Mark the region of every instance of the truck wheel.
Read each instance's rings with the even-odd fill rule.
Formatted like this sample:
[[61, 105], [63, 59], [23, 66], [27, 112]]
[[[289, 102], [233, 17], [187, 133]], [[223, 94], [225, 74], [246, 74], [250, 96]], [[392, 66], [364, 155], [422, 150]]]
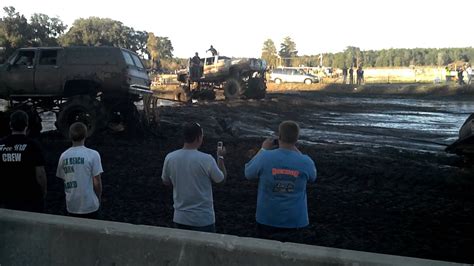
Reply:
[[99, 107], [100, 109], [100, 103], [96, 100], [91, 99], [91, 97], [83, 95], [72, 97], [65, 103], [61, 106], [61, 109], [58, 115], [56, 124], [58, 129], [65, 137], [69, 137], [69, 128], [73, 123], [78, 122], [83, 122], [87, 126], [88, 130], [88, 136], [90, 136], [95, 132], [99, 125], [98, 121], [100, 114]]
[[265, 98], [266, 92], [266, 85], [263, 79], [261, 78], [250, 78], [248, 82], [248, 85], [247, 89], [244, 94], [247, 98], [254, 99], [260, 99]]
[[185, 102], [190, 102], [191, 100], [190, 94], [188, 89], [186, 87], [182, 86], [179, 86], [175, 89], [174, 94], [174, 98], [176, 101]]
[[10, 134], [9, 116], [10, 115], [6, 112], [1, 112], [0, 110], [0, 138], [2, 138]]
[[42, 120], [37, 111], [33, 108], [24, 111], [28, 114], [29, 119], [28, 123], [28, 127], [27, 132], [28, 130], [28, 136], [33, 137], [37, 137], [41, 134], [42, 126]]
[[237, 80], [233, 79], [228, 79], [230, 80], [227, 80], [224, 86], [224, 95], [226, 100], [230, 100], [239, 98], [241, 94], [242, 89], [240, 84]]
[[305, 79], [304, 82], [307, 86], [308, 85], [312, 84], [312, 81], [309, 79]]

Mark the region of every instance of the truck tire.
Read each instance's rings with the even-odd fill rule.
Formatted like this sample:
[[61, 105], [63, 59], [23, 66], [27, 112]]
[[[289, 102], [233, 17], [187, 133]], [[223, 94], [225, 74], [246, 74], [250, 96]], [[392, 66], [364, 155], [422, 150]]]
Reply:
[[33, 108], [31, 108], [27, 110], [23, 110], [28, 114], [28, 124], [27, 135], [31, 137], [36, 137], [40, 136], [42, 129], [42, 120], [40, 116], [37, 111]]
[[175, 89], [174, 94], [174, 98], [176, 101], [185, 102], [191, 102], [191, 99], [189, 89], [188, 89], [184, 86], [179, 86]]
[[0, 138], [2, 138], [10, 134], [9, 116], [10, 115], [6, 112], [1, 112], [0, 110]]
[[310, 79], [305, 79], [304, 82], [306, 85], [311, 85], [312, 84], [312, 80]]
[[265, 98], [266, 94], [266, 85], [264, 79], [260, 78], [249, 78], [247, 89], [244, 94], [247, 98], [252, 99], [260, 99]]
[[241, 96], [241, 92], [242, 90], [240, 82], [235, 79], [231, 79], [233, 78], [227, 80], [224, 86], [224, 95], [226, 100], [231, 100], [239, 98]]
[[0, 112], [0, 138], [8, 135], [11, 133], [10, 126], [10, 116], [14, 111], [21, 110], [25, 112], [28, 116], [28, 120], [27, 135], [34, 138], [38, 137], [41, 133], [42, 127], [42, 120], [40, 116], [34, 107], [27, 105], [15, 107], [5, 112]]
[[101, 105], [97, 100], [93, 99], [89, 96], [85, 95], [78, 95], [70, 98], [67, 102], [62, 105], [59, 113], [57, 117], [56, 125], [58, 130], [62, 133], [62, 135], [68, 138], [69, 136], [69, 128], [73, 123], [78, 122], [83, 122], [87, 126], [88, 132], [87, 136], [90, 136], [99, 128], [106, 122], [102, 117], [102, 113], [100, 109]]
[[212, 89], [203, 89], [199, 90], [193, 91], [191, 93], [191, 97], [192, 99], [203, 100], [211, 100], [209, 101], [215, 100], [216, 96], [215, 91]]

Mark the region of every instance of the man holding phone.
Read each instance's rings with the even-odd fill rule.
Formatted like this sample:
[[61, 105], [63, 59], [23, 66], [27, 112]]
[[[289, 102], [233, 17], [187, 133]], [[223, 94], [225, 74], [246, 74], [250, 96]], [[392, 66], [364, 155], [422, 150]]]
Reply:
[[292, 121], [284, 121], [279, 126], [279, 136], [278, 141], [270, 139], [265, 140], [259, 153], [252, 158], [252, 160], [245, 165], [245, 175], [247, 179], [259, 179], [258, 188], [256, 217], [257, 227], [257, 237], [292, 242], [297, 241], [303, 233], [302, 229], [308, 226], [309, 222], [308, 216], [306, 188], [307, 182], [314, 182], [316, 178], [316, 168], [312, 159], [306, 155], [302, 154], [295, 145], [299, 136], [299, 128], [298, 124]]
[[226, 152], [222, 142], [218, 142], [217, 157], [215, 160], [211, 155], [198, 151], [203, 141], [203, 131], [201, 127], [198, 123], [186, 123], [183, 129], [184, 143], [183, 148], [170, 153], [166, 157], [164, 163], [161, 177], [164, 184], [173, 186], [174, 215], [173, 220], [175, 228], [208, 232], [215, 232], [215, 215], [213, 205], [212, 182], [219, 183], [223, 182], [227, 174], [224, 162], [224, 156]]

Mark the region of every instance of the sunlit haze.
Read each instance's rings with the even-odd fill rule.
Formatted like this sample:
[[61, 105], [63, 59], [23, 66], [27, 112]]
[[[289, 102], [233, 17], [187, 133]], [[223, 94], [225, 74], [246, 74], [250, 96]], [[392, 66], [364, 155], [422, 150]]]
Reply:
[[268, 37], [273, 40], [278, 50], [284, 36], [290, 36], [295, 42], [300, 55], [310, 55], [325, 52], [340, 52], [347, 46], [357, 46], [363, 50], [391, 48], [416, 48], [469, 47], [474, 45], [474, 0], [448, 1], [387, 0], [377, 1], [349, 1], [345, 0], [333, 1], [313, 1], [295, 0], [287, 1], [253, 0], [229, 1], [207, 0], [185, 1], [96, 1], [89, 0], [75, 1], [43, 0], [1, 0], [1, 6], [13, 6], [19, 12], [28, 18], [34, 13], [44, 13], [51, 17], [58, 17], [70, 27], [75, 19], [93, 16], [117, 20], [137, 30], [152, 32], [156, 35], [169, 37], [174, 47], [174, 55], [178, 57], [189, 57], [196, 51], [202, 54], [212, 44], [222, 55], [256, 57], [260, 56], [263, 43]]

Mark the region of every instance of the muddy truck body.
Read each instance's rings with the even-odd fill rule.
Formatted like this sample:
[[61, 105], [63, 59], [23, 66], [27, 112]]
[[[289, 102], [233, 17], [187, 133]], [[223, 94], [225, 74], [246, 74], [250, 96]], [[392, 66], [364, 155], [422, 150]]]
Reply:
[[36, 134], [41, 130], [40, 118], [38, 114], [45, 111], [52, 111], [56, 113], [56, 126], [63, 134], [67, 136], [69, 125], [79, 120], [87, 124], [90, 136], [95, 130], [106, 127], [111, 121], [118, 122], [130, 122], [137, 119], [137, 111], [134, 103], [152, 95], [150, 88], [151, 81], [146, 70], [137, 54], [125, 49], [114, 47], [66, 47], [40, 48], [23, 48], [16, 51], [0, 68], [0, 98], [9, 101], [8, 107], [10, 111], [21, 109], [27, 111], [30, 117], [29, 129]]
[[266, 81], [265, 74], [267, 67], [266, 63], [263, 59], [249, 58], [233, 59], [223, 56], [217, 55], [212, 57], [202, 58], [199, 66], [193, 66], [189, 59], [187, 68], [179, 71], [177, 77], [180, 84], [175, 92], [175, 100], [188, 101], [192, 99], [205, 99], [210, 100], [215, 99], [215, 90], [224, 90], [224, 95], [226, 99], [246, 98], [251, 99], [257, 99], [264, 98], [266, 93]]

